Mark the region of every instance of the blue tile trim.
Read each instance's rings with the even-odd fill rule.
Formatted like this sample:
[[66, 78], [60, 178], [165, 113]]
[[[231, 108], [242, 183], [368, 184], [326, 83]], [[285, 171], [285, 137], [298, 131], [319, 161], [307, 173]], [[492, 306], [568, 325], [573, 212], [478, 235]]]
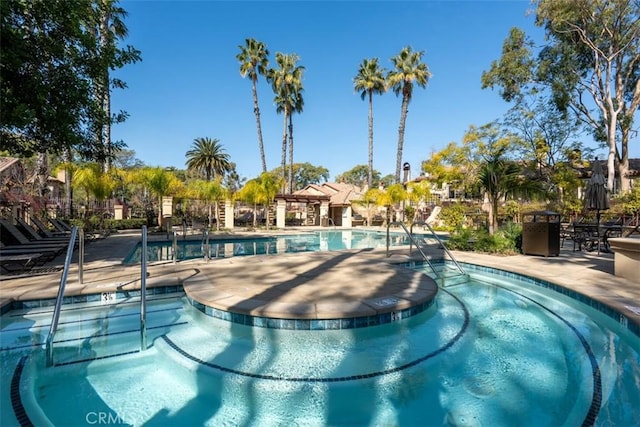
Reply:
[[[201, 365], [227, 373], [263, 380], [268, 380], [292, 382], [321, 383], [354, 381], [358, 380], [378, 377], [396, 373], [417, 365], [429, 359], [441, 354], [453, 346], [466, 332], [470, 322], [470, 315], [468, 309], [459, 298], [445, 290], [443, 290], [459, 303], [464, 314], [464, 321], [462, 326], [455, 336], [441, 347], [429, 353], [402, 365], [383, 370], [357, 375], [337, 377], [293, 377], [259, 374], [235, 369], [216, 364], [212, 362], [203, 360], [185, 351], [164, 334], [160, 337], [173, 349], [184, 357]], [[325, 326], [335, 326], [337, 321], [338, 325], [343, 319], [332, 319], [331, 323], [327, 324], [323, 324], [321, 320], [310, 320], [311, 330], [315, 329], [314, 325], [323, 327], [321, 329], [338, 329]], [[282, 319], [268, 319], [275, 321], [284, 320]]]
[[416, 305], [406, 309], [368, 316], [344, 318], [314, 319], [303, 318], [295, 319], [287, 319], [256, 316], [240, 313], [226, 311], [208, 306], [193, 299], [187, 295], [186, 298], [190, 305], [199, 311], [208, 316], [218, 319], [244, 325], [264, 328], [294, 330], [340, 330], [376, 326], [401, 320], [421, 313], [431, 307], [434, 303], [435, 299]]
[[[43, 299], [22, 301], [13, 301], [5, 306], [4, 305], [2, 315], [12, 310], [54, 307], [56, 298]], [[73, 295], [67, 296], [63, 298], [63, 305], [66, 306], [91, 302], [100, 302], [103, 293], [94, 293], [96, 294]], [[147, 288], [147, 296], [154, 295], [160, 295], [183, 292], [183, 285], [172, 285], [167, 286]], [[140, 295], [140, 290], [124, 291], [116, 291], [116, 301], [132, 297], [136, 297]]]
[[[467, 263], [459, 262], [467, 272], [473, 271], [493, 274], [504, 278], [518, 280], [528, 284], [552, 290], [570, 298], [574, 299], [606, 315], [640, 338], [640, 324], [619, 311], [597, 300], [568, 288], [542, 279], [538, 279], [533, 277], [496, 268]], [[409, 267], [414, 267], [427, 264], [421, 261], [413, 261], [401, 265]], [[432, 264], [444, 264], [454, 265], [451, 261], [440, 259], [431, 261]]]

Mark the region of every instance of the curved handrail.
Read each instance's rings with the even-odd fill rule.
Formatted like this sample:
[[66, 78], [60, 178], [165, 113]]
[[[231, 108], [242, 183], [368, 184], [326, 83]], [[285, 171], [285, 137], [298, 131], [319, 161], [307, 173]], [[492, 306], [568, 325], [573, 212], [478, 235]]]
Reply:
[[386, 249], [387, 257], [391, 255], [389, 250], [390, 246], [390, 225], [398, 225], [403, 228], [403, 229], [408, 236], [410, 240], [416, 247], [420, 253], [422, 257], [427, 263], [438, 279], [440, 275], [434, 267], [426, 255], [415, 241], [413, 236], [406, 227], [404, 223], [399, 221], [391, 222], [387, 223]]
[[141, 248], [141, 274], [140, 305], [140, 327], [141, 347], [141, 351], [147, 350], [147, 344], [146, 311], [146, 289], [147, 267], [147, 229], [146, 225], [142, 225]]
[[[413, 235], [413, 225], [419, 225], [426, 226], [434, 237], [442, 247], [461, 273], [462, 274], [467, 274], [452, 254], [444, 243], [427, 222], [421, 221], [416, 221], [411, 224], [410, 229], [410, 234]], [[411, 252], [411, 244], [410, 246], [410, 254]]]
[[75, 244], [78, 228], [77, 226], [73, 226], [71, 233], [63, 270], [52, 318], [49, 332], [45, 342], [46, 354], [46, 362], [47, 366], [53, 366], [53, 343], [57, 330], [63, 297], [66, 284], [72, 256]]
[[203, 254], [205, 262], [209, 262], [210, 258], [210, 252], [209, 233], [209, 229], [204, 229], [201, 243], [201, 247]]

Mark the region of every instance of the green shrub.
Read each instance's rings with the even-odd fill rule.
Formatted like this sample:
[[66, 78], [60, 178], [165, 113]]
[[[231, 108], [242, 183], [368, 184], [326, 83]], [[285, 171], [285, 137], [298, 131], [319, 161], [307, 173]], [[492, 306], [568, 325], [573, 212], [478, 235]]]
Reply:
[[444, 224], [447, 231], [453, 231], [462, 228], [465, 220], [465, 209], [463, 205], [458, 203], [443, 207], [439, 215]]
[[107, 229], [123, 230], [124, 229], [141, 229], [143, 225], [146, 225], [146, 219], [142, 218], [134, 218], [130, 219], [124, 219], [120, 220], [110, 219], [104, 221], [104, 228]]
[[509, 222], [505, 227], [500, 229], [491, 236], [486, 229], [482, 228], [476, 230], [468, 229], [458, 229], [450, 235], [447, 246], [451, 249], [466, 251], [471, 251], [509, 255], [516, 254], [521, 252], [522, 236], [522, 230], [521, 226]]

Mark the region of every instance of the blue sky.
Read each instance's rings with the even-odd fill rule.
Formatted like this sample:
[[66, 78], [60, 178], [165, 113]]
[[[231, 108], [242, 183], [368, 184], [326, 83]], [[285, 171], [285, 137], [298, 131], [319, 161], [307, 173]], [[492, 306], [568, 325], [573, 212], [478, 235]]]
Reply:
[[[452, 141], [459, 141], [470, 125], [482, 125], [499, 118], [509, 107], [494, 90], [481, 90], [480, 76], [500, 54], [503, 42], [511, 27], [518, 26], [540, 43], [544, 32], [533, 25], [534, 15], [527, 16], [530, 1], [354, 1], [295, 2], [291, 1], [136, 1], [120, 2], [129, 14], [126, 20], [130, 35], [125, 42], [141, 50], [143, 61], [118, 71], [116, 76], [126, 81], [129, 88], [113, 92], [112, 110], [126, 110], [131, 115], [125, 123], [114, 126], [111, 139], [124, 141], [146, 165], [185, 168], [185, 154], [197, 137], [218, 138], [242, 177], [255, 178], [261, 171], [250, 81], [240, 77], [236, 56], [246, 37], [254, 38], [266, 43], [273, 64], [276, 52], [297, 53], [304, 68], [304, 113], [294, 116], [294, 162], [306, 162], [329, 169], [331, 178], [368, 161], [367, 105], [353, 89], [353, 79], [363, 58], [379, 57], [382, 67], [391, 68], [390, 58], [407, 45], [425, 52], [423, 58], [433, 75], [426, 89], [416, 88], [409, 109], [405, 136], [403, 162], [410, 162], [413, 176], [419, 174], [420, 162]], [[401, 100], [390, 92], [374, 98], [374, 167], [384, 175], [394, 174]], [[268, 169], [280, 165], [283, 117], [276, 112], [271, 89], [263, 78], [258, 86], [264, 140]]]

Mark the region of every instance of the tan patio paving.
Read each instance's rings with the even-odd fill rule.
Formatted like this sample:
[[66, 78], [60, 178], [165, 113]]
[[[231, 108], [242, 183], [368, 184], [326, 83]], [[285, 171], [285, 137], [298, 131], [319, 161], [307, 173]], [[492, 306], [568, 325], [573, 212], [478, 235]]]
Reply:
[[[367, 315], [377, 308], [376, 300], [395, 297], [397, 306], [383, 309], [399, 309], [434, 297], [436, 284], [424, 275], [393, 265], [408, 259], [407, 248], [397, 248], [388, 259], [384, 250], [355, 250], [336, 252], [317, 252], [259, 256], [234, 257], [209, 261], [197, 260], [149, 264], [147, 286], [183, 284], [187, 293], [204, 303], [213, 307], [268, 317], [332, 318]], [[525, 256], [500, 256], [463, 252], [453, 252], [460, 261], [502, 269], [546, 280], [586, 295], [612, 307], [640, 326], [640, 316], [632, 311], [640, 305], [640, 284], [613, 275], [614, 267], [612, 254], [573, 252], [569, 241], [557, 257]], [[140, 288], [140, 266], [122, 266], [121, 261], [140, 240], [140, 231], [117, 233], [88, 245], [86, 251], [83, 285], [78, 282], [77, 263], [72, 266], [68, 281], [66, 295]], [[13, 299], [24, 300], [55, 297], [61, 276], [59, 272], [29, 277], [3, 277], [0, 283], [0, 299], [5, 303]], [[157, 239], [166, 240], [166, 235], [150, 235], [150, 241]], [[59, 257], [52, 264], [62, 265], [63, 257]], [[245, 233], [235, 232], [233, 236], [246, 237]], [[288, 232], [312, 231], [307, 228]]]

